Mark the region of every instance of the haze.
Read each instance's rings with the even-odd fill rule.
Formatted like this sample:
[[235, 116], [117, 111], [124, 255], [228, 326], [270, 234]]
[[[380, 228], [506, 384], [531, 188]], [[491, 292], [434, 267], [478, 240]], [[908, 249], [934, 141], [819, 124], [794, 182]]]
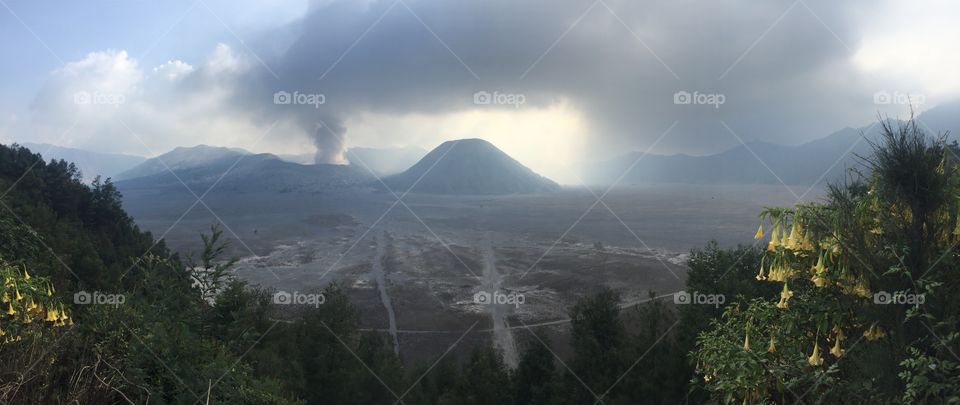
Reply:
[[[449, 139], [477, 137], [489, 140], [536, 171], [568, 185], [580, 182], [570, 168], [632, 150], [700, 155], [719, 152], [752, 140], [794, 145], [822, 137], [842, 127], [868, 125], [880, 113], [904, 117], [911, 102], [919, 112], [952, 99], [960, 88], [955, 73], [960, 67], [953, 42], [959, 33], [951, 20], [960, 6], [943, 0], [918, 3], [801, 1], [655, 2], [557, 0], [457, 2], [419, 0], [387, 1], [282, 1], [267, 6], [251, 1], [165, 2], [161, 4], [102, 1], [95, 8], [86, 3], [7, 1], [0, 13], [0, 35], [5, 63], [0, 69], [0, 142], [40, 142], [99, 151], [154, 157], [177, 146], [207, 144], [282, 154], [315, 154], [319, 163], [346, 163], [345, 147], [416, 147], [429, 150]], [[723, 96], [723, 105], [675, 104], [677, 92]], [[322, 96], [323, 104], [275, 104], [276, 92]], [[77, 103], [76, 94], [93, 94], [91, 103]], [[889, 103], [875, 103], [877, 93], [893, 95]], [[488, 104], [474, 97], [484, 92], [493, 96]]]

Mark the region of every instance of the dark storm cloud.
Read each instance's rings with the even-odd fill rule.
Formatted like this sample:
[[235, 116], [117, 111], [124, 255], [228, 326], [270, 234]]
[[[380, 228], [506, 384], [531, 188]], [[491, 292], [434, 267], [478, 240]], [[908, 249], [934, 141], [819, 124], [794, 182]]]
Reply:
[[[680, 121], [673, 132], [659, 144], [657, 150], [703, 152], [730, 146], [738, 141], [720, 123], [725, 122], [742, 138], [792, 143], [815, 138], [841, 126], [859, 124], [851, 118], [872, 115], [871, 95], [878, 89], [858, 76], [850, 61], [859, 40], [863, 3], [767, 1], [658, 1], [489, 0], [485, 1], [384, 0], [367, 2], [327, 1], [314, 3], [305, 17], [274, 36], [294, 38], [284, 51], [268, 52], [265, 39], [257, 47], [272, 72], [258, 70], [244, 99], [266, 119], [278, 116], [296, 120], [305, 131], [318, 134], [319, 160], [334, 160], [350, 130], [342, 124], [347, 116], [360, 112], [415, 113], [440, 114], [474, 107], [472, 94], [478, 91], [521, 93], [526, 96], [526, 108], [550, 105], [564, 98], [586, 114], [592, 128], [593, 152], [603, 153], [622, 148], [644, 149], [675, 121]], [[323, 93], [326, 102], [320, 106], [272, 104], [273, 92]], [[722, 94], [724, 105], [675, 105], [674, 94], [680, 91]], [[336, 137], [325, 130], [313, 131], [320, 120], [334, 129]]]

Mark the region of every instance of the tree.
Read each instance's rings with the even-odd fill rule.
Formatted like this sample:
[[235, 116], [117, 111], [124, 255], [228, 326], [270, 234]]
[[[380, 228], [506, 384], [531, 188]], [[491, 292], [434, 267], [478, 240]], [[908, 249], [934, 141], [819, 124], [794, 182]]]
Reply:
[[[610, 290], [603, 290], [578, 302], [570, 311], [572, 330], [572, 342], [575, 355], [572, 364], [573, 376], [568, 376], [570, 386], [575, 386], [577, 391], [576, 397], [578, 403], [595, 401], [594, 394], [600, 395], [610, 389], [625, 370], [625, 354], [624, 350], [625, 328], [619, 317], [620, 295]], [[589, 391], [574, 379], [579, 378], [589, 387]]]
[[[904, 123], [882, 122], [883, 133], [871, 157], [865, 158], [865, 173], [855, 172], [848, 185], [831, 185], [824, 202], [788, 208], [767, 208], [760, 215], [768, 223], [769, 241], [755, 277], [758, 283], [770, 283], [780, 287], [780, 295], [772, 300], [760, 298], [728, 307], [712, 331], [701, 332], [697, 344], [697, 371], [716, 400], [749, 402], [792, 401], [833, 402], [852, 397], [891, 401], [945, 402], [960, 395], [955, 377], [945, 373], [921, 371], [924, 365], [937, 364], [932, 370], [956, 369], [956, 364], [946, 354], [958, 344], [954, 337], [960, 308], [948, 292], [959, 283], [955, 249], [960, 234], [960, 177], [955, 158], [943, 135], [933, 139], [925, 135], [912, 119]], [[759, 240], [764, 234], [762, 226], [756, 235]], [[897, 380], [895, 369], [903, 370]]]

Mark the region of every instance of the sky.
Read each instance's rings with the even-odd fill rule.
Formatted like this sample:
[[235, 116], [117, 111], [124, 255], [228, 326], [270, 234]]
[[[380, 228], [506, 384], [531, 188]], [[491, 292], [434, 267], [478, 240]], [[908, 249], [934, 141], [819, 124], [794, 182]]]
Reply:
[[710, 154], [753, 140], [799, 145], [845, 127], [869, 125], [878, 113], [905, 117], [912, 103], [917, 112], [956, 99], [960, 90], [960, 55], [956, 51], [960, 4], [949, 1], [904, 1], [734, 0], [719, 2], [679, 0], [652, 1], [612, 0], [309, 0], [65, 1], [0, 0], [0, 142], [43, 142], [98, 151], [154, 156], [176, 147], [203, 144], [238, 147], [260, 152], [314, 154], [319, 163], [346, 163], [345, 148], [417, 146], [429, 150], [445, 140], [477, 137], [487, 139], [531, 168], [560, 182], [575, 183], [575, 166], [634, 150], [665, 154]]

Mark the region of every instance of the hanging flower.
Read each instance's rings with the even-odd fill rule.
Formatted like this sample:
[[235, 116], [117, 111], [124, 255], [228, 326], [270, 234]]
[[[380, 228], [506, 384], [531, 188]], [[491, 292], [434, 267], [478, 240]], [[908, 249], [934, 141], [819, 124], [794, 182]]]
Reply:
[[771, 239], [768, 245], [768, 251], [774, 251], [777, 247], [781, 245], [780, 238], [781, 229], [779, 224], [776, 224], [773, 229]]
[[838, 358], [842, 357], [845, 352], [845, 350], [841, 348], [841, 340], [839, 339], [835, 339], [835, 343], [833, 347], [832, 349], [831, 347], [830, 353], [834, 356]]
[[47, 311], [47, 315], [45, 319], [45, 321], [52, 322], [56, 322], [59, 318], [59, 311], [55, 308], [49, 308]]
[[791, 229], [789, 235], [784, 242], [785, 247], [792, 250], [796, 250], [798, 245], [799, 236], [798, 232], [799, 224], [795, 222]]
[[852, 290], [853, 294], [854, 294], [863, 298], [869, 298], [873, 295], [869, 288], [867, 283], [864, 278], [859, 278], [856, 283]]
[[824, 265], [824, 254], [822, 251], [819, 255], [817, 263], [811, 268], [811, 271], [816, 274], [817, 273], [821, 273], [826, 271], [826, 269]]
[[776, 351], [775, 340], [773, 335], [771, 335], [767, 351], [770, 353], [775, 353]]
[[12, 302], [10, 303], [8, 303], [8, 307], [7, 314], [11, 316], [13, 316], [17, 314], [17, 311], [15, 310], [13, 305]]
[[826, 287], [829, 283], [829, 281], [818, 273], [814, 275], [811, 279], [811, 281], [816, 287], [821, 288]]
[[764, 266], [765, 258], [764, 256], [761, 260], [760, 268], [756, 278], [758, 281], [762, 281], [766, 279], [766, 277], [764, 274]]
[[840, 326], [841, 325], [836, 325], [832, 328], [832, 332], [835, 334], [835, 338], [842, 341], [846, 339], [846, 335], [845, 334]]
[[873, 324], [868, 330], [864, 332], [864, 337], [871, 341], [875, 340], [880, 339], [886, 336], [886, 334], [877, 324]]
[[760, 240], [763, 236], [763, 228], [761, 223], [758, 228], [755, 234], [754, 239], [756, 240]]
[[788, 309], [788, 301], [794, 294], [788, 287], [788, 285], [785, 281], [781, 295], [780, 301], [777, 305], [778, 308], [783, 309]]
[[818, 366], [822, 365], [823, 361], [820, 355], [819, 345], [818, 347], [819, 342], [816, 342], [814, 347], [811, 356], [807, 358], [807, 363], [813, 366]]
[[743, 345], [743, 350], [748, 352], [751, 351], [750, 345], [749, 342], [749, 333], [748, 331], [745, 335], [745, 337]]

